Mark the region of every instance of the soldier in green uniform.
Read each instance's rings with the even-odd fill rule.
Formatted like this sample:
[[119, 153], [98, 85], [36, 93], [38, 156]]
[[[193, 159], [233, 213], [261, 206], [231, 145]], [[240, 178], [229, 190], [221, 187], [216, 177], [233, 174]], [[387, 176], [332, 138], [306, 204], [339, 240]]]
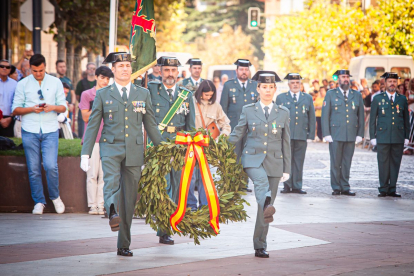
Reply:
[[401, 197], [401, 195], [396, 193], [396, 185], [403, 153], [404, 145], [408, 145], [410, 128], [407, 98], [403, 95], [396, 93], [399, 78], [397, 73], [387, 73], [381, 76], [385, 81], [386, 91], [375, 96], [371, 105], [369, 131], [370, 129], [371, 144], [377, 147], [377, 155], [379, 175], [379, 180], [380, 184], [378, 197], [384, 197], [388, 196], [395, 197]]
[[188, 78], [186, 78], [179, 82], [177, 84], [186, 88], [192, 92], [194, 93], [197, 89], [200, 84], [203, 80], [200, 76], [201, 76], [202, 68], [202, 62], [200, 59], [196, 58], [192, 58], [188, 60], [186, 64], [190, 64], [190, 69], [191, 76]]
[[290, 114], [291, 162], [291, 176], [284, 184], [284, 188], [280, 193], [291, 193], [306, 194], [306, 191], [302, 190], [303, 167], [307, 145], [307, 140], [313, 140], [315, 136], [315, 130], [316, 122], [315, 111], [312, 97], [308, 94], [300, 92], [302, 77], [296, 73], [289, 73], [285, 78], [288, 82], [289, 90], [287, 93], [283, 93], [277, 96], [276, 103], [278, 105], [282, 105], [290, 110]]
[[331, 185], [333, 190], [332, 195], [341, 195], [355, 196], [355, 193], [350, 190], [349, 180], [351, 163], [355, 148], [355, 143], [361, 142], [364, 134], [364, 103], [360, 92], [350, 89], [350, 75], [349, 70], [336, 70], [334, 75], [338, 76], [339, 88], [332, 89], [327, 92], [323, 103], [321, 120], [322, 122], [322, 131], [325, 141], [329, 142], [331, 179]]
[[242, 149], [241, 162], [245, 171], [253, 181], [258, 209], [255, 228], [253, 238], [255, 253], [255, 257], [268, 258], [266, 238], [269, 227], [269, 223], [273, 221], [273, 215], [276, 211], [273, 205], [276, 197], [279, 183], [285, 181], [289, 178], [291, 162], [289, 119], [289, 110], [280, 105], [277, 105], [272, 102], [276, 89], [276, 81], [281, 81], [275, 72], [269, 71], [260, 71], [252, 78], [259, 81], [258, 89], [260, 96], [259, 102], [249, 104], [243, 107], [238, 124], [233, 130], [229, 137], [229, 142], [235, 144], [247, 136], [246, 143]]
[[[245, 59], [239, 59], [233, 64], [237, 65], [236, 73], [237, 77], [236, 79], [232, 79], [226, 82], [223, 87], [220, 103], [223, 109], [230, 121], [231, 129], [233, 130], [237, 124], [241, 114], [243, 106], [252, 103], [256, 103], [258, 99], [257, 82], [248, 78], [250, 73], [250, 68], [251, 64], [249, 60]], [[246, 138], [242, 138], [235, 146], [235, 151], [239, 161], [241, 156], [244, 143], [245, 145]], [[252, 192], [248, 188], [247, 191]]]
[[81, 155], [81, 168], [86, 172], [89, 168], [89, 161], [102, 120], [103, 124], [102, 134], [100, 140], [100, 153], [104, 175], [104, 199], [106, 211], [109, 215], [109, 221], [112, 231], [118, 231], [117, 255], [130, 256], [134, 255], [129, 249], [131, 238], [130, 230], [137, 196], [138, 185], [141, 175], [141, 167], [144, 163], [144, 156], [142, 123], [155, 145], [159, 144], [162, 139], [157, 126], [151, 103], [151, 99], [149, 91], [130, 82], [131, 72], [131, 55], [124, 52], [109, 53], [103, 63], [112, 63], [112, 70], [114, 74], [114, 83], [97, 91], [84, 140]]
[[[184, 88], [177, 85], [178, 69], [181, 65], [178, 59], [174, 57], [168, 57], [164, 56], [157, 59], [157, 64], [161, 66], [161, 70], [162, 82], [149, 82], [148, 88], [150, 92], [152, 105], [155, 112], [155, 118], [160, 130], [163, 131], [162, 136], [164, 140], [168, 139], [175, 140], [177, 131], [190, 131], [195, 128], [195, 112], [192, 95], [191, 91], [175, 113], [172, 118], [167, 118], [167, 113], [170, 110]], [[181, 178], [181, 171], [175, 171], [173, 168], [170, 173], [166, 175], [167, 185], [167, 193], [173, 201], [177, 203], [178, 201], [179, 186]], [[159, 237], [159, 242], [166, 244], [174, 244], [174, 240], [166, 234], [164, 230], [160, 229], [157, 234]]]

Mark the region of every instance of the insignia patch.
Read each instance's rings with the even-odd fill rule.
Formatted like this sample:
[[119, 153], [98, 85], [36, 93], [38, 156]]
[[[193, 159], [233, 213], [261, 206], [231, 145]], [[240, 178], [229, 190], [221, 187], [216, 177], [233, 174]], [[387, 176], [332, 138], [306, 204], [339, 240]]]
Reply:
[[323, 104], [323, 106], [326, 106], [326, 101], [324, 101]]

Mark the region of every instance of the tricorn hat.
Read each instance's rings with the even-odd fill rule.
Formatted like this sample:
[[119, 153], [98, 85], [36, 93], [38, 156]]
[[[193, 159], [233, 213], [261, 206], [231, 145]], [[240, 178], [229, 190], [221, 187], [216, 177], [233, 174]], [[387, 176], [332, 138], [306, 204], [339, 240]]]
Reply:
[[175, 57], [161, 56], [157, 61], [157, 65], [164, 66], [177, 66], [175, 67], [181, 66], [181, 64], [177, 58]]
[[281, 82], [281, 80], [277, 74], [275, 72], [271, 71], [257, 71], [255, 75], [252, 78], [252, 80], [254, 80], [260, 83], [270, 83]]
[[395, 79], [400, 79], [400, 76], [399, 78], [398, 73], [392, 72], [385, 72], [381, 77], [381, 78], [390, 79], [388, 78]]
[[108, 55], [102, 63], [102, 64], [106, 64], [120, 62], [133, 62], [133, 61], [130, 54], [126, 52], [111, 52], [113, 53], [109, 53]]
[[202, 65], [202, 63], [201, 59], [197, 58], [190, 58], [187, 62], [186, 64], [189, 64], [190, 66], [197, 65]]
[[252, 65], [249, 60], [245, 59], [239, 59], [233, 64], [235, 65], [243, 67], [248, 67]]
[[341, 70], [337, 70], [333, 75], [339, 76], [340, 75], [348, 75], [349, 77], [353, 77], [350, 75], [350, 71], [345, 69], [339, 69]]
[[288, 73], [284, 79], [287, 80], [302, 80], [303, 78], [297, 73]]

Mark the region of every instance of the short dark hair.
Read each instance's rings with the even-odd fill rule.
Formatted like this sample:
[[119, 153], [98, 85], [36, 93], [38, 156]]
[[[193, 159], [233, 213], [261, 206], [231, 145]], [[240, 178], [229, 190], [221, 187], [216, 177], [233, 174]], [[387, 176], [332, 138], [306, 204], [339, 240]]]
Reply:
[[380, 85], [380, 80], [376, 80], [371, 84], [374, 85], [375, 84]]
[[62, 82], [63, 87], [70, 90], [70, 88], [69, 84], [65, 83], [67, 82]]
[[60, 59], [58, 60], [57, 60], [55, 64], [56, 66], [60, 63], [65, 63], [65, 61]]
[[113, 78], [114, 77], [113, 73], [111, 69], [108, 68], [110, 67], [105, 66], [102, 66], [98, 67], [95, 71], [95, 75], [97, 76], [102, 75], [109, 78]]
[[210, 100], [210, 104], [214, 104], [216, 100], [216, 88], [213, 82], [209, 80], [203, 80], [200, 84], [198, 88], [194, 94], [195, 97], [198, 103], [199, 102], [201, 101], [202, 93], [210, 92], [210, 91], [214, 92]]
[[14, 74], [17, 68], [13, 65], [11, 65], [11, 69], [9, 75], [10, 75]]
[[1, 59], [0, 62], [7, 62], [8, 64], [12, 64], [6, 59]]
[[45, 64], [46, 66], [46, 61], [44, 56], [40, 54], [35, 54], [30, 58], [29, 62], [30, 66], [40, 66], [41, 64]]

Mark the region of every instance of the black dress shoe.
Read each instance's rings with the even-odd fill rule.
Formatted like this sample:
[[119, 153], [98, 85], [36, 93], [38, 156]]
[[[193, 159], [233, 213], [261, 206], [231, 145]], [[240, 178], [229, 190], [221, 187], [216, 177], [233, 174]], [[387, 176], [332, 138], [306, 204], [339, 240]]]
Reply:
[[342, 193], [338, 190], [334, 190], [332, 193], [332, 195], [339, 195]]
[[119, 225], [121, 221], [121, 218], [119, 216], [116, 212], [113, 203], [110, 207], [109, 224], [113, 232], [119, 231]]
[[303, 194], [307, 194], [307, 192], [301, 189], [292, 189], [292, 192], [291, 193]]
[[256, 249], [255, 252], [255, 257], [264, 258], [269, 258], [269, 255], [267, 251], [263, 249]]
[[251, 192], [252, 192], [252, 189], [245, 187], [247, 188], [242, 188], [242, 191]]
[[160, 236], [159, 239], [159, 243], [171, 245], [174, 245], [174, 241], [171, 237], [167, 235], [162, 235], [164, 236]]
[[387, 196], [396, 197], [401, 197], [401, 195], [394, 192], [390, 193], [388, 193]]
[[357, 194], [355, 192], [349, 191], [345, 191], [340, 193], [343, 195], [352, 196], [354, 196]]
[[378, 195], [378, 197], [385, 197], [388, 195], [384, 192], [380, 192]]
[[287, 194], [287, 193], [291, 193], [291, 189], [289, 188], [284, 188], [283, 191], [282, 189], [280, 193]]
[[126, 256], [132, 257], [133, 256], [133, 252], [128, 249], [130, 248], [118, 248], [117, 253], [117, 255]]

